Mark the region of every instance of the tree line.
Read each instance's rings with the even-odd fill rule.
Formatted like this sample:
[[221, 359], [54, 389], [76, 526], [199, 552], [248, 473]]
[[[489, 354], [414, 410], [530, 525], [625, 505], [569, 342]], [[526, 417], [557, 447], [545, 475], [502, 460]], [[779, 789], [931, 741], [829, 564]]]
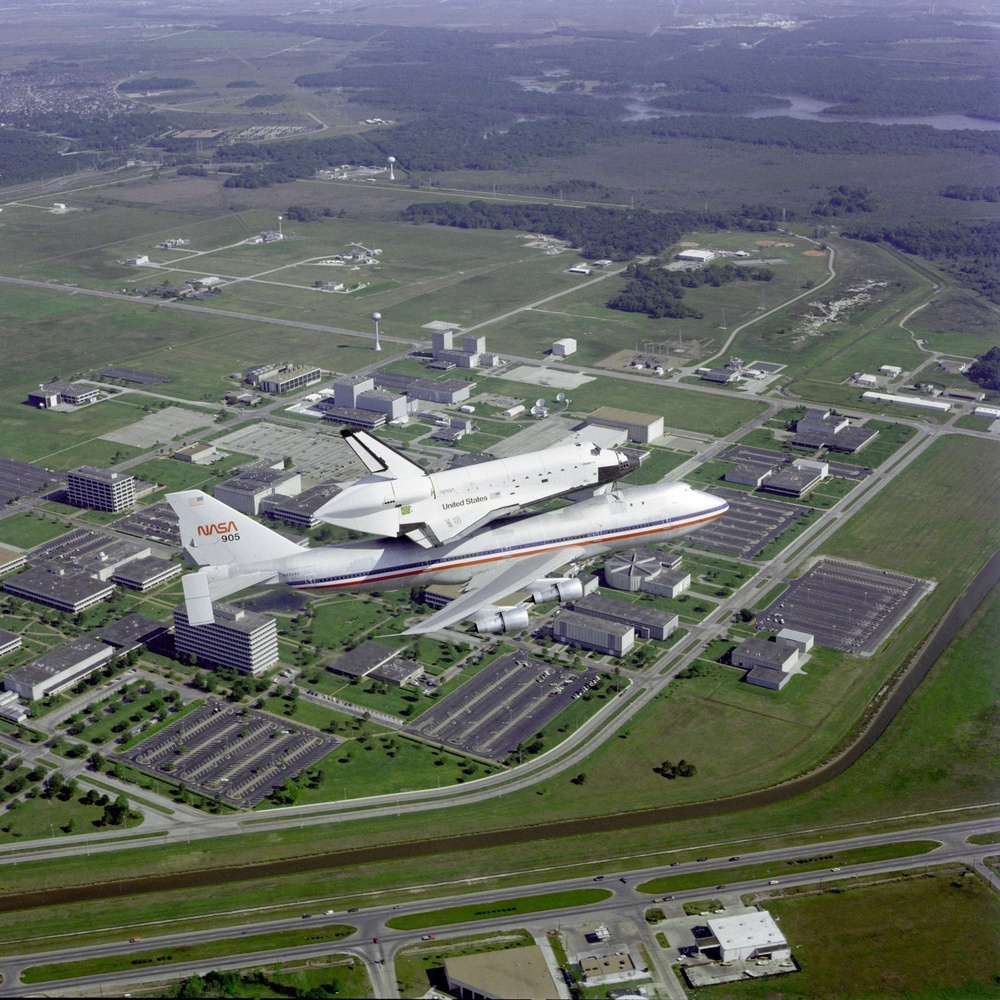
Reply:
[[976, 290], [994, 302], [1000, 302], [1000, 221], [985, 222], [935, 221], [915, 222], [894, 226], [881, 226], [870, 223], [861, 223], [841, 231], [842, 236], [876, 242], [885, 242], [903, 251], [932, 261], [947, 271], [960, 283]]
[[768, 281], [773, 279], [774, 273], [770, 268], [744, 267], [726, 263], [712, 263], [700, 268], [683, 271], [665, 271], [659, 261], [645, 265], [632, 263], [624, 272], [628, 280], [624, 289], [607, 301], [607, 307], [621, 311], [644, 313], [651, 318], [702, 318], [703, 314], [682, 301], [686, 289], [699, 287], [706, 284], [716, 287], [735, 281]]

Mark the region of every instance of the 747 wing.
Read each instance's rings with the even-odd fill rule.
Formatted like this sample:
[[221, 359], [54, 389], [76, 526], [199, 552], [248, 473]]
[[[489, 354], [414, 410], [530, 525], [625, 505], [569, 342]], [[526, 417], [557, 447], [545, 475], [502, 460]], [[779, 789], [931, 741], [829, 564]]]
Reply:
[[466, 618], [483, 617], [497, 610], [497, 605], [504, 597], [524, 589], [547, 574], [583, 556], [583, 550], [576, 548], [563, 549], [520, 557], [502, 563], [473, 577], [460, 595], [441, 610], [404, 630], [403, 635], [418, 634], [440, 630]]

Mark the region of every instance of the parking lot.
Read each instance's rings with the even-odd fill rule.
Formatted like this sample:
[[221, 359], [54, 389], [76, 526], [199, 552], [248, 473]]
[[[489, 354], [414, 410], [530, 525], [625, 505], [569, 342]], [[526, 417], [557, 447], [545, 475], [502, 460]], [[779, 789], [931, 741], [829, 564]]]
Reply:
[[[789, 465], [793, 460], [793, 456], [785, 452], [743, 445], [735, 445], [719, 457], [723, 460], [738, 463], [745, 463], [759, 465], [769, 465], [773, 467]], [[827, 464], [830, 476], [858, 481], [865, 479], [873, 473], [872, 469], [864, 466], [832, 460], [827, 456], [819, 460]]]
[[295, 468], [308, 471], [310, 478], [318, 482], [352, 480], [364, 474], [364, 467], [339, 433], [320, 428], [293, 428], [265, 422], [252, 423], [212, 442], [221, 450], [249, 454], [264, 460], [277, 461], [290, 456]]
[[253, 808], [276, 788], [325, 756], [343, 741], [304, 730], [263, 713], [213, 700], [206, 703], [124, 753], [116, 755], [155, 777], [180, 783], [189, 788], [241, 808]]
[[933, 589], [933, 583], [903, 574], [840, 560], [823, 559], [790, 585], [756, 620], [756, 628], [772, 631], [789, 628], [811, 633], [818, 644], [863, 656], [871, 656], [919, 601]]
[[715, 549], [745, 558], [753, 558], [809, 509], [803, 506], [766, 499], [740, 491], [713, 486], [706, 491], [729, 502], [729, 510], [725, 516], [694, 532], [688, 540], [693, 545]]
[[501, 657], [421, 716], [407, 731], [458, 750], [496, 761], [504, 760], [521, 744], [530, 742], [537, 732], [597, 681], [597, 670], [578, 671], [546, 664], [517, 652]]
[[180, 544], [180, 535], [177, 516], [165, 501], [143, 510], [136, 511], [114, 521], [112, 525], [116, 530], [166, 544], [176, 546]]

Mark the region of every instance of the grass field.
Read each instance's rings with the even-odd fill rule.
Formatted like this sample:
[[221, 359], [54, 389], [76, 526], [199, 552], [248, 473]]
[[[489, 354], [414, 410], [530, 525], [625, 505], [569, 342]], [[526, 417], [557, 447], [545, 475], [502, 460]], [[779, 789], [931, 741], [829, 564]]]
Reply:
[[[752, 865], [726, 869], [725, 876], [732, 884], [758, 879], [773, 879], [805, 872], [826, 870], [854, 865], [867, 864], [888, 859], [917, 856], [933, 850], [941, 845], [936, 841], [899, 842], [870, 848], [841, 850], [822, 856]], [[705, 886], [705, 876], [696, 872], [675, 876], [667, 875], [636, 885], [637, 890], [655, 895], [681, 892]]]
[[[1000, 964], [996, 943], [1000, 927], [1000, 904], [995, 893], [979, 876], [959, 868], [870, 885], [858, 885], [768, 902], [765, 907], [778, 919], [802, 971], [788, 976], [700, 989], [699, 995], [730, 1000], [789, 1000], [808, 996], [812, 1000], [878, 1000], [895, 995], [922, 1000], [975, 999], [995, 996]], [[941, 947], [941, 936], [962, 927], [962, 951]]]
[[484, 903], [450, 907], [393, 917], [386, 921], [386, 926], [400, 930], [414, 930], [457, 923], [526, 914], [555, 909], [563, 909], [595, 904], [611, 898], [612, 894], [609, 890], [593, 888], [532, 895], [500, 901], [494, 904]]
[[428, 983], [444, 986], [443, 967], [446, 958], [525, 946], [533, 944], [534, 940], [529, 932], [522, 930], [512, 930], [504, 932], [449, 938], [407, 947], [397, 952], [394, 961], [394, 969], [400, 989], [400, 995], [407, 998], [423, 997], [427, 993]]
[[68, 979], [126, 971], [134, 971], [138, 966], [151, 965], [158, 969], [176, 962], [204, 961], [260, 951], [335, 942], [353, 933], [357, 929], [348, 925], [330, 924], [317, 927], [310, 925], [303, 930], [271, 932], [265, 935], [247, 935], [232, 939], [148, 950], [137, 950], [131, 954], [33, 966], [22, 972], [22, 982], [31, 983]]
[[[587, 859], [620, 857], [653, 850], [681, 860], [714, 843], [717, 853], [743, 853], [754, 843], [774, 843], [776, 830], [788, 835], [824, 824], [857, 824], [926, 809], [958, 809], [996, 796], [1000, 756], [989, 720], [999, 696], [991, 652], [1000, 640], [1000, 595], [994, 595], [948, 651], [881, 741], [847, 772], [813, 792], [755, 811], [631, 831], [626, 846], [619, 835], [587, 833], [583, 822], [578, 836], [555, 841], [537, 841], [530, 847], [497, 845], [481, 852], [444, 852], [436, 857], [284, 879], [279, 884], [250, 882], [226, 889], [232, 908], [316, 897], [345, 900], [382, 886], [420, 885], [462, 875], [517, 870], [538, 865], [587, 864]], [[669, 737], [682, 753], [658, 753], [665, 730], [655, 722], [672, 700], [713, 682], [712, 674], [677, 685], [678, 693], [664, 699], [629, 727], [627, 739], [613, 739], [585, 765], [588, 775], [585, 795], [560, 777], [529, 793], [498, 797], [492, 811], [456, 808], [405, 818], [339, 824], [335, 829], [340, 845], [367, 844], [374, 838], [405, 839], [447, 827], [450, 833], [586, 813], [596, 799], [592, 790], [604, 768], [619, 775], [629, 773], [630, 806], [634, 778], [637, 792], [680, 785], [628, 764], [644, 739], [650, 745], [638, 754], [654, 762], [687, 754], [683, 731]], [[907, 472], [898, 485], [903, 498], [918, 484], [925, 490], [933, 480], [946, 495], [955, 473], [988, 496], [993, 488], [990, 478], [976, 471], [994, 446], [982, 441], [957, 451], [958, 469], [933, 463], [953, 442], [945, 441]], [[54, 918], [69, 933], [118, 923], [117, 904], [110, 902], [55, 909], [50, 913], [24, 912], [6, 940], [41, 934]], [[118, 856], [120, 871], [168, 871], [212, 864], [215, 846], [204, 843], [182, 848], [139, 849]], [[246, 864], [273, 854], [311, 853], [328, 838], [321, 828], [293, 829], [240, 838], [240, 855]], [[201, 894], [156, 893], [130, 903], [136, 919], [152, 919], [167, 906], [180, 918], [204, 912], [207, 901]], [[706, 737], [717, 734], [733, 707], [727, 696], [749, 697], [720, 666], [710, 713], [695, 699]], [[953, 549], [954, 579], [942, 580], [934, 597], [959, 582], [985, 550], [982, 537], [969, 530], [939, 540]], [[798, 706], [781, 700], [790, 694], [805, 701], [843, 667], [830, 668], [825, 682], [818, 662], [815, 674], [798, 678], [766, 706], [770, 712], [787, 712], [793, 726]], [[866, 514], [869, 532], [854, 543], [856, 547], [892, 533], [901, 500], [888, 491]], [[11, 889], [27, 888], [51, 877], [50, 867], [26, 862], [7, 873]], [[726, 739], [734, 756], [744, 747], [767, 746], [773, 722], [751, 728], [752, 740]], [[77, 858], [72, 877], [86, 882], [104, 876], [99, 859]], [[909, 633], [891, 653], [895, 663], [927, 623], [913, 620], [902, 629]], [[692, 756], [700, 772], [689, 781], [703, 783], [708, 765]], [[947, 508], [945, 500], [925, 494], [920, 501]], [[857, 555], [858, 549], [839, 539], [843, 554]], [[231, 857], [232, 844], [224, 839], [217, 847]], [[685, 724], [697, 731], [697, 719], [684, 718]], [[920, 553], [919, 560], [934, 558], [934, 553]], [[975, 495], [961, 500], [975, 505]], [[877, 669], [869, 660], [863, 670]]]

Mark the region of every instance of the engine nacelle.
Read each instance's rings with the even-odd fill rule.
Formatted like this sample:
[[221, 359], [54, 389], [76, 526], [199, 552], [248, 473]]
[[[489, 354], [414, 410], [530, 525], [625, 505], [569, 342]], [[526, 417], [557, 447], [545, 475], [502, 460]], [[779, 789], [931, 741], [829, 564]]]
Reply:
[[577, 577], [566, 580], [554, 581], [549, 585], [540, 587], [531, 591], [531, 595], [535, 604], [540, 604], [555, 600], [561, 603], [566, 601], [577, 599], [583, 596], [583, 584]]
[[476, 621], [475, 626], [479, 633], [492, 633], [516, 631], [528, 627], [529, 623], [529, 618], [527, 610], [522, 608], [513, 608]]

